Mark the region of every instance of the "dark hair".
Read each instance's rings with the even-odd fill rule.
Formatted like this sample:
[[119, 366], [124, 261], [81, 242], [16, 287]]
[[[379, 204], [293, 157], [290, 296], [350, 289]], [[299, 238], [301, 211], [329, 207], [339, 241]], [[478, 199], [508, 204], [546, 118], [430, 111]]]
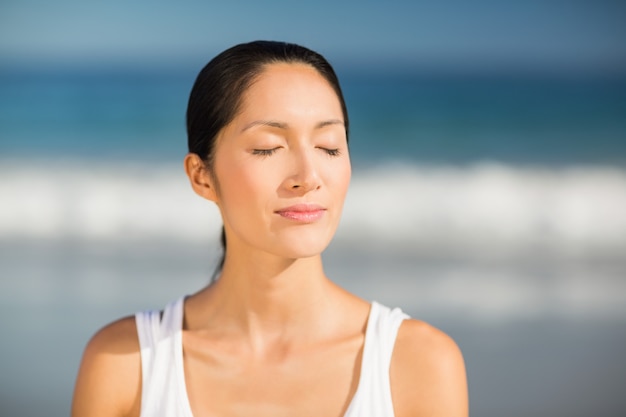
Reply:
[[[234, 46], [222, 52], [210, 61], [199, 73], [192, 88], [188, 103], [186, 119], [189, 152], [196, 154], [205, 161], [210, 173], [213, 172], [216, 139], [220, 131], [234, 119], [240, 110], [243, 95], [268, 64], [277, 63], [298, 63], [308, 65], [315, 69], [331, 86], [339, 99], [343, 115], [347, 138], [349, 125], [347, 109], [338, 79], [332, 67], [323, 56], [305, 47], [290, 43], [271, 41], [255, 41]], [[215, 272], [214, 279], [223, 266], [226, 247], [225, 229], [222, 228], [221, 241], [224, 253]]]

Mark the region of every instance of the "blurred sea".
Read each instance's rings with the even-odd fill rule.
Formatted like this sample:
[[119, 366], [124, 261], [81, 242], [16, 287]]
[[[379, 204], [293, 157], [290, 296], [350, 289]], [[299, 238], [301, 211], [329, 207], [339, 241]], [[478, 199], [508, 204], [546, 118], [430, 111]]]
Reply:
[[[561, 74], [439, 74], [404, 71], [389, 73], [339, 70], [351, 118], [350, 143], [354, 174], [340, 230], [325, 256], [328, 275], [358, 295], [398, 307], [449, 332], [464, 350], [468, 373], [472, 416], [626, 416], [626, 112], [626, 77]], [[192, 193], [181, 166], [186, 150], [184, 115], [187, 97], [197, 70], [150, 70], [52, 71], [0, 70], [0, 316], [0, 416], [68, 415], [75, 375], [84, 345], [93, 332], [112, 319], [146, 308], [159, 308], [179, 295], [197, 290], [207, 283], [218, 255], [218, 210]]]

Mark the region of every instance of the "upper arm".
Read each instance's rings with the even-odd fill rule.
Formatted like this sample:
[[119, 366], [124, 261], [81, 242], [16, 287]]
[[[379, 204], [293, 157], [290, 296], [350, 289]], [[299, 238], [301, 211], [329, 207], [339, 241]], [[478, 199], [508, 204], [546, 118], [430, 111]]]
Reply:
[[78, 417], [115, 416], [139, 416], [141, 393], [141, 364], [138, 340], [134, 318], [127, 317], [105, 327], [95, 334], [85, 349], [76, 382], [72, 406], [72, 416]]
[[405, 320], [400, 328], [393, 354], [390, 372], [392, 394], [396, 416], [400, 417], [409, 416], [468, 417], [468, 399], [466, 375], [464, 361], [460, 350], [455, 342], [443, 332], [425, 323], [414, 320]]

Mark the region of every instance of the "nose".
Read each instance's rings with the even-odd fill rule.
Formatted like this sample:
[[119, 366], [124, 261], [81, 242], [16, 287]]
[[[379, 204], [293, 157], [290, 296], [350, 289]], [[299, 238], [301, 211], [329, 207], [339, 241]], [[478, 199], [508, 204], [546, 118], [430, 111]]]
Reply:
[[293, 192], [296, 192], [301, 195], [320, 188], [321, 184], [318, 168], [316, 165], [314, 155], [312, 155], [308, 152], [301, 152], [294, 156], [294, 163], [293, 174], [289, 176], [286, 182], [286, 186]]

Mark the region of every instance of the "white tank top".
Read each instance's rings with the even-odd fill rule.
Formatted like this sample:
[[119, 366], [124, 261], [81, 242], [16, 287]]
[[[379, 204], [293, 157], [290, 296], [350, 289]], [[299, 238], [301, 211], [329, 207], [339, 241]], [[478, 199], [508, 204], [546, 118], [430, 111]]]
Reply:
[[[165, 307], [162, 318], [159, 311], [148, 311], [135, 314], [141, 352], [142, 386], [141, 417], [193, 417], [186, 389], [183, 363], [182, 332], [184, 297]], [[390, 362], [397, 333], [401, 323], [408, 316], [397, 308], [392, 310], [376, 302], [372, 302], [367, 324], [358, 386], [344, 417], [394, 417], [389, 378]]]

